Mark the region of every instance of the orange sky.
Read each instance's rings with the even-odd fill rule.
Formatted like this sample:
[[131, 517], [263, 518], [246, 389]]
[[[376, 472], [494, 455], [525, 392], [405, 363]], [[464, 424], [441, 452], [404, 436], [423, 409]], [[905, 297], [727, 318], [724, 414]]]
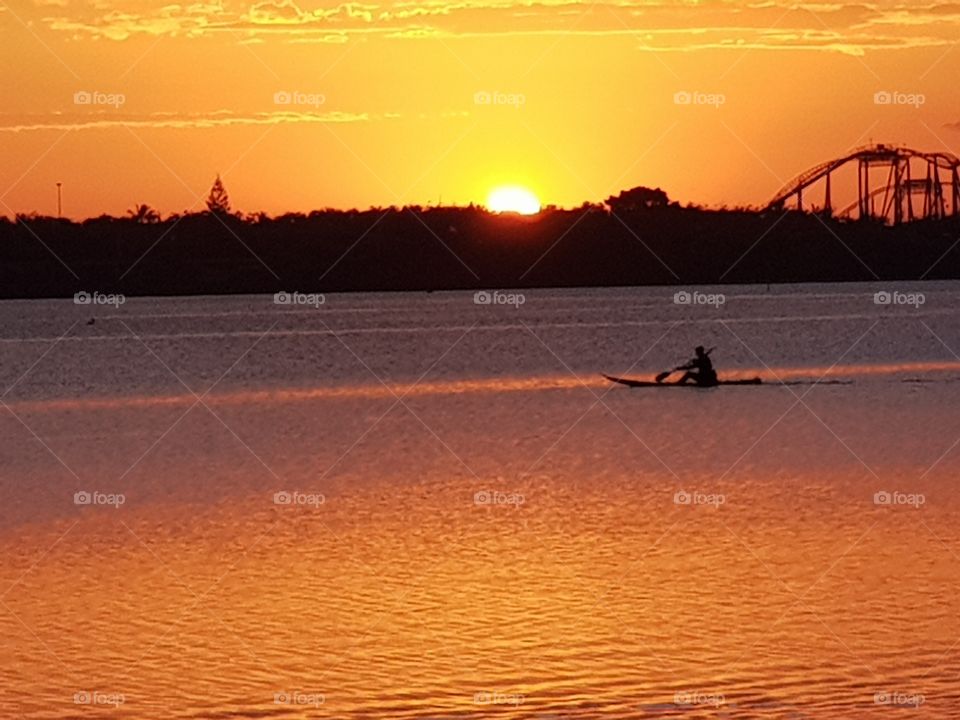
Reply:
[[[380, 4], [269, 0], [174, 4], [144, 0], [0, 0], [2, 110], [0, 120], [0, 213], [56, 211], [56, 181], [63, 181], [65, 214], [74, 217], [123, 212], [142, 201], [166, 213], [200, 207], [215, 174], [221, 172], [236, 209], [253, 212], [415, 203], [484, 201], [490, 189], [503, 183], [529, 186], [544, 202], [570, 206], [640, 184], [663, 187], [676, 200], [709, 204], [763, 204], [790, 176], [871, 139], [960, 154], [960, 48], [960, 5], [879, 1], [872, 4], [649, 0], [611, 3], [418, 0]], [[919, 95], [913, 104], [876, 105], [877, 91]]]

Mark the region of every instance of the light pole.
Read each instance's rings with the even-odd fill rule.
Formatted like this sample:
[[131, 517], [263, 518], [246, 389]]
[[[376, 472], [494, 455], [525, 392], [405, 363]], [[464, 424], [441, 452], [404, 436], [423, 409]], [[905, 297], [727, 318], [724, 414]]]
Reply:
[[57, 190], [57, 217], [60, 218], [62, 217], [62, 196], [61, 189], [62, 183], [60, 182], [56, 182]]

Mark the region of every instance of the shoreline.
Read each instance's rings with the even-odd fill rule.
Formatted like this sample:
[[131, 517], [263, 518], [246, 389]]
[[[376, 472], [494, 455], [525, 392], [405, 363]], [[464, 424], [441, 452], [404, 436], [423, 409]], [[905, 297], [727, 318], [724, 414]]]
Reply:
[[[933, 285], [960, 283], [960, 274], [956, 277], [914, 278], [885, 278], [877, 280], [852, 279], [846, 280], [814, 280], [766, 282], [691, 283], [656, 284], [562, 285], [471, 286], [418, 289], [405, 288], [389, 289], [354, 289], [321, 291], [322, 295], [341, 296], [408, 295], [444, 295], [470, 293], [480, 291], [494, 292], [579, 291], [655, 290], [661, 289], [669, 293], [679, 288], [691, 290], [740, 288], [754, 289], [765, 286], [771, 289], [782, 289], [837, 285], [862, 287], [865, 293], [886, 288], [894, 283], [898, 283], [898, 289], [927, 288]], [[143, 300], [232, 298], [269, 296], [279, 293], [308, 293], [298, 288], [284, 288], [274, 291], [267, 290], [256, 292], [227, 290], [203, 293], [161, 293], [147, 294], [121, 293], [126, 300], [132, 299]], [[58, 300], [72, 300], [77, 292], [91, 292], [90, 288], [69, 293], [33, 296], [29, 295], [7, 296], [0, 290], [0, 302], [11, 302]], [[842, 297], [853, 293], [807, 293], [799, 292], [795, 295], [806, 297]], [[791, 293], [770, 292], [772, 296], [787, 296]], [[89, 307], [114, 307], [106, 303]]]

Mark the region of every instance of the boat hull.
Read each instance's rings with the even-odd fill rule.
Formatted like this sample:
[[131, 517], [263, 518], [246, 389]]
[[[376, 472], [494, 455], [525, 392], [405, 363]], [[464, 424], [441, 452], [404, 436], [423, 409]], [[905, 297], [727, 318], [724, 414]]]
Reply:
[[710, 387], [727, 386], [754, 385], [762, 384], [761, 378], [757, 377], [748, 379], [730, 380], [724, 380], [718, 381], [715, 385], [703, 386], [692, 383], [663, 382], [659, 383], [652, 381], [641, 380], [615, 377], [604, 374], [605, 378], [613, 382], [634, 388], [686, 388], [709, 389]]

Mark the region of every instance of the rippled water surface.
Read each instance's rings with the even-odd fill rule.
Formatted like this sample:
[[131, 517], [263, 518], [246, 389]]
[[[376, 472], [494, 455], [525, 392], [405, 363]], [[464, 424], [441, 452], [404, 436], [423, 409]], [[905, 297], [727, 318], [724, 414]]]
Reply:
[[[522, 305], [476, 304], [472, 293], [329, 295], [320, 307], [275, 305], [271, 297], [131, 299], [118, 308], [51, 300], [0, 304], [0, 716], [34, 718], [819, 718], [960, 717], [960, 448], [960, 285], [930, 284], [915, 288], [852, 285], [703, 289], [724, 294], [722, 305], [674, 304], [673, 289], [526, 291]], [[708, 389], [629, 389], [607, 383], [600, 373], [647, 377], [682, 360], [697, 343], [711, 346], [723, 377], [764, 377], [766, 385]], [[876, 304], [875, 291], [923, 292], [923, 305]]]

